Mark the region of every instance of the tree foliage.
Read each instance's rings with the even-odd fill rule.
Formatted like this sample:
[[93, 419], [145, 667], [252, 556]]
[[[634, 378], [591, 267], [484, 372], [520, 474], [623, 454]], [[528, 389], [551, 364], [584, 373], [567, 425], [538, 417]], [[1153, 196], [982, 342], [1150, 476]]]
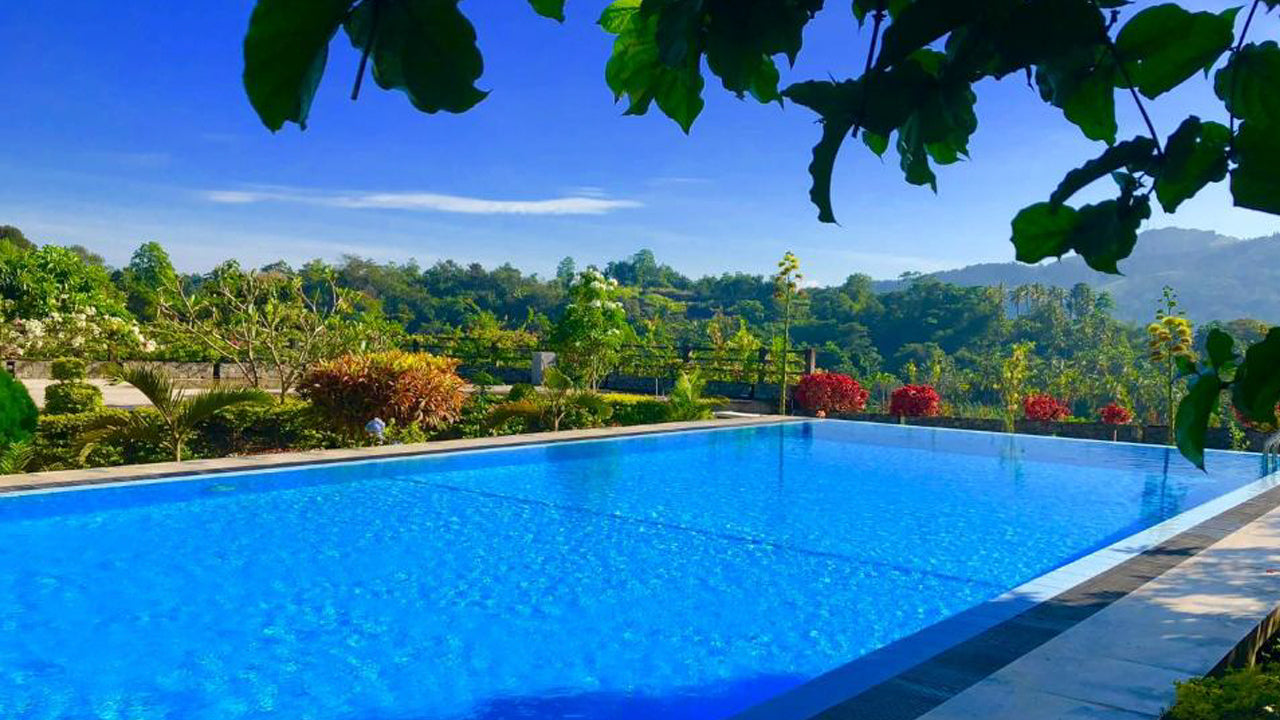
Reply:
[[[1012, 222], [1012, 240], [1020, 261], [1033, 262], [1075, 251], [1094, 269], [1113, 274], [1134, 249], [1139, 228], [1152, 214], [1152, 197], [1167, 213], [1229, 174], [1231, 195], [1238, 206], [1280, 215], [1280, 45], [1247, 39], [1256, 13], [1275, 9], [1277, 0], [1253, 0], [1237, 33], [1238, 7], [1218, 13], [1191, 10], [1176, 1], [1135, 9], [1125, 0], [853, 0], [857, 23], [871, 26], [864, 71], [856, 77], [800, 81], [780, 89], [777, 62], [794, 63], [802, 49], [805, 27], [824, 6], [823, 0], [613, 0], [600, 15], [599, 25], [615, 39], [604, 77], [618, 100], [626, 98], [626, 114], [644, 114], [654, 105], [688, 132], [703, 108], [707, 71], [729, 92], [767, 103], [786, 98], [815, 112], [823, 129], [811, 158], [811, 197], [823, 222], [836, 222], [831, 194], [834, 165], [846, 139], [855, 138], [878, 156], [895, 147], [906, 182], [937, 188], [936, 168], [969, 157], [969, 140], [978, 127], [975, 86], [984, 81], [1021, 76], [1033, 81], [1041, 101], [1055, 107], [1088, 138], [1109, 146], [1068, 176], [1048, 201], [1025, 208]], [[464, 112], [486, 96], [474, 86], [484, 67], [473, 29], [454, 0], [258, 0], [245, 41], [245, 87], [263, 122], [274, 131], [290, 120], [303, 126], [326, 61], [328, 45], [341, 27], [362, 54], [360, 76], [370, 58], [378, 85], [404, 91], [419, 110]], [[1151, 120], [1146, 103], [1210, 73], [1227, 123], [1187, 117], [1171, 135], [1162, 135]], [[1134, 102], [1144, 123], [1136, 137], [1117, 143], [1116, 93]], [[1076, 206], [1065, 204], [1074, 192], [1108, 176], [1116, 183], [1115, 198]], [[1236, 400], [1251, 408], [1263, 400], [1246, 394], [1280, 380], [1280, 366], [1250, 370], [1266, 379], [1241, 385]], [[539, 14], [563, 20], [564, 0], [530, 0]], [[1203, 428], [1197, 425], [1186, 442], [1193, 447]], [[1188, 409], [1193, 424], [1206, 414]]]

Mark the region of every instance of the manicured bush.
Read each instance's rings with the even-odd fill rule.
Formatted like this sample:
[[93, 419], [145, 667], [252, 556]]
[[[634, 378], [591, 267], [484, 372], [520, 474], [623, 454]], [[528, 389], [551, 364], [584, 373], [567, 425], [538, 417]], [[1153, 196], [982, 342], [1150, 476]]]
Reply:
[[1101, 421], [1106, 424], [1115, 425], [1122, 425], [1131, 423], [1133, 420], [1133, 416], [1130, 410], [1113, 402], [1102, 408], [1100, 412]]
[[518, 402], [526, 399], [537, 393], [536, 387], [528, 383], [517, 383], [511, 386], [506, 398], [507, 402]]
[[935, 389], [928, 385], [906, 385], [895, 390], [891, 396], [889, 413], [901, 417], [930, 417], [940, 415], [941, 400]]
[[1032, 421], [1060, 421], [1070, 417], [1070, 411], [1065, 404], [1048, 394], [1030, 394], [1023, 399], [1023, 406], [1025, 418]]
[[814, 373], [802, 377], [795, 390], [795, 400], [801, 408], [814, 413], [856, 413], [865, 409], [870, 393], [855, 380], [847, 375], [835, 373]]
[[82, 380], [87, 376], [87, 363], [80, 358], [64, 357], [53, 361], [51, 365], [51, 374], [53, 379], [62, 382], [72, 382]]
[[207, 456], [243, 455], [292, 450], [305, 450], [340, 447], [351, 443], [333, 428], [310, 404], [296, 399], [290, 399], [285, 402], [266, 405], [244, 405], [223, 409], [199, 426], [197, 435], [192, 444], [192, 451]]
[[613, 408], [612, 421], [619, 425], [626, 426], [666, 422], [668, 418], [667, 403], [657, 398], [650, 396], [615, 393], [608, 393], [601, 396]]
[[44, 411], [49, 414], [64, 414], [90, 412], [99, 409], [103, 406], [103, 397], [101, 389], [94, 385], [81, 382], [67, 381], [52, 384], [45, 389], [44, 404]]
[[94, 446], [84, 458], [80, 457], [79, 439], [86, 429], [103, 416], [128, 417], [130, 413], [154, 413], [150, 408], [131, 410], [106, 408], [91, 412], [58, 415], [48, 414], [40, 416], [34, 439], [34, 457], [28, 469], [34, 471], [72, 469], [86, 467], [98, 467], [168, 460], [167, 454], [158, 442], [105, 443]]
[[8, 373], [0, 369], [0, 446], [29, 438], [36, 432], [38, 413], [36, 406], [23, 384]]
[[1200, 678], [1176, 683], [1176, 702], [1165, 716], [1169, 720], [1253, 720], [1276, 716], [1275, 708], [1280, 705], [1280, 675], [1273, 666], [1267, 669], [1251, 668], [1229, 671], [1219, 677]]
[[352, 435], [358, 435], [369, 420], [377, 418], [400, 425], [418, 424], [431, 429], [439, 429], [458, 419], [465, 399], [465, 383], [456, 372], [458, 362], [454, 359], [422, 353], [390, 351], [368, 354], [346, 355], [313, 367], [298, 385], [299, 393], [313, 404], [325, 417]]

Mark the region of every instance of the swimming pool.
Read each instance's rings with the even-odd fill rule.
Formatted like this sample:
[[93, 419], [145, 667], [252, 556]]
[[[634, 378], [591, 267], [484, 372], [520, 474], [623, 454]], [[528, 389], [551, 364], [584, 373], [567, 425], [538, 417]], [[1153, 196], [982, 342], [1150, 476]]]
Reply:
[[1165, 448], [831, 421], [811, 421], [206, 476], [188, 480], [0, 496], [0, 718], [418, 720], [724, 718], [1010, 590], [1044, 573], [1258, 480], [1261, 464], [1253, 455], [1212, 452], [1205, 475]]

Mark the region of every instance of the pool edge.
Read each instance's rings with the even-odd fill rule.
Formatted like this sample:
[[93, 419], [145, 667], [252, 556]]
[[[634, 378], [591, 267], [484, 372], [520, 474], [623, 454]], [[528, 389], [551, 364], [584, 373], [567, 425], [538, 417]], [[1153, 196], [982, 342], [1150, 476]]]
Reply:
[[812, 418], [792, 416], [762, 416], [758, 417], [720, 419], [521, 434], [492, 437], [432, 441], [423, 443], [356, 448], [304, 451], [284, 453], [42, 472], [0, 476], [0, 496], [43, 491], [82, 489], [99, 486], [164, 481], [179, 481], [220, 474], [265, 471], [302, 466], [398, 459], [442, 454], [612, 439], [667, 433], [722, 430], [745, 427], [812, 422]]
[[[849, 720], [874, 717], [878, 720], [916, 720], [1051, 641], [1222, 540], [1280, 508], [1280, 472], [1274, 473], [1051, 571], [986, 602], [952, 616], [828, 672], [778, 696], [734, 715], [728, 720]], [[879, 661], [893, 663], [895, 658], [913, 654], [924, 659], [914, 660], [867, 686], [849, 678]], [[971, 627], [994, 615], [1002, 620], [937, 647], [941, 625]], [[1093, 574], [1080, 573], [1077, 567], [1098, 566]]]

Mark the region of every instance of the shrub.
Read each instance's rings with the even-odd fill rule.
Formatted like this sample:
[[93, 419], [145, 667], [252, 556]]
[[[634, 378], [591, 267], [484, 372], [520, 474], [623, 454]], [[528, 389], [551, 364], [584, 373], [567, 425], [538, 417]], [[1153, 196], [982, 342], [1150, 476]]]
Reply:
[[1133, 416], [1130, 410], [1113, 402], [1101, 409], [1100, 414], [1102, 422], [1106, 424], [1117, 425], [1127, 424], [1133, 421]]
[[1027, 420], [1038, 421], [1059, 421], [1070, 417], [1070, 410], [1062, 402], [1048, 394], [1031, 394], [1024, 398], [1023, 403], [1024, 415]]
[[60, 382], [72, 382], [82, 380], [87, 376], [87, 365], [85, 361], [79, 358], [69, 357], [63, 357], [53, 361], [51, 367], [52, 378]]
[[705, 386], [705, 380], [696, 372], [681, 372], [678, 377], [666, 403], [667, 419], [673, 421], [687, 421], [707, 419], [712, 414], [710, 409], [703, 400], [702, 394]]
[[865, 409], [870, 393], [855, 380], [847, 375], [835, 373], [816, 373], [802, 377], [795, 390], [795, 398], [798, 405], [808, 411], [815, 413], [856, 413]]
[[24, 385], [6, 372], [0, 370], [0, 447], [26, 439], [36, 432], [38, 411]]
[[349, 354], [314, 366], [299, 384], [299, 393], [330, 419], [352, 435], [358, 435], [368, 421], [376, 417], [400, 425], [419, 424], [432, 429], [439, 429], [458, 419], [465, 399], [464, 382], [455, 371], [459, 363], [454, 359], [422, 353], [388, 351], [361, 355]]
[[625, 426], [659, 423], [668, 421], [668, 412], [667, 403], [655, 397], [641, 395], [621, 394], [610, 393], [602, 396], [605, 401], [613, 408], [612, 421], [618, 425]]
[[533, 385], [526, 383], [517, 383], [511, 386], [506, 398], [507, 402], [518, 402], [529, 398], [537, 394], [537, 390]]
[[90, 412], [99, 409], [103, 406], [103, 398], [102, 391], [97, 386], [81, 382], [57, 382], [45, 388], [45, 412], [49, 414], [64, 414]]
[[1176, 702], [1166, 715], [1169, 720], [1249, 720], [1275, 716], [1274, 708], [1280, 704], [1280, 676], [1273, 670], [1263, 670], [1254, 667], [1228, 672], [1219, 677], [1200, 678], [1176, 683]]
[[289, 399], [284, 402], [267, 405], [242, 405], [221, 409], [212, 417], [199, 425], [197, 434], [192, 443], [192, 450], [200, 455], [217, 456], [253, 454], [291, 450], [306, 450], [341, 447], [346, 444], [343, 436], [327, 427], [323, 419], [310, 404], [296, 399]]
[[897, 389], [892, 393], [889, 410], [890, 414], [902, 417], [930, 417], [939, 415], [941, 401], [939, 395], [933, 387], [928, 385], [907, 385]]
[[160, 461], [170, 458], [158, 442], [134, 441], [98, 444], [91, 449], [85, 457], [81, 457], [79, 439], [85, 431], [105, 417], [127, 418], [132, 413], [155, 413], [151, 408], [129, 410], [108, 408], [90, 412], [58, 415], [48, 414], [40, 416], [33, 444], [34, 457], [28, 469], [37, 471], [71, 469]]

